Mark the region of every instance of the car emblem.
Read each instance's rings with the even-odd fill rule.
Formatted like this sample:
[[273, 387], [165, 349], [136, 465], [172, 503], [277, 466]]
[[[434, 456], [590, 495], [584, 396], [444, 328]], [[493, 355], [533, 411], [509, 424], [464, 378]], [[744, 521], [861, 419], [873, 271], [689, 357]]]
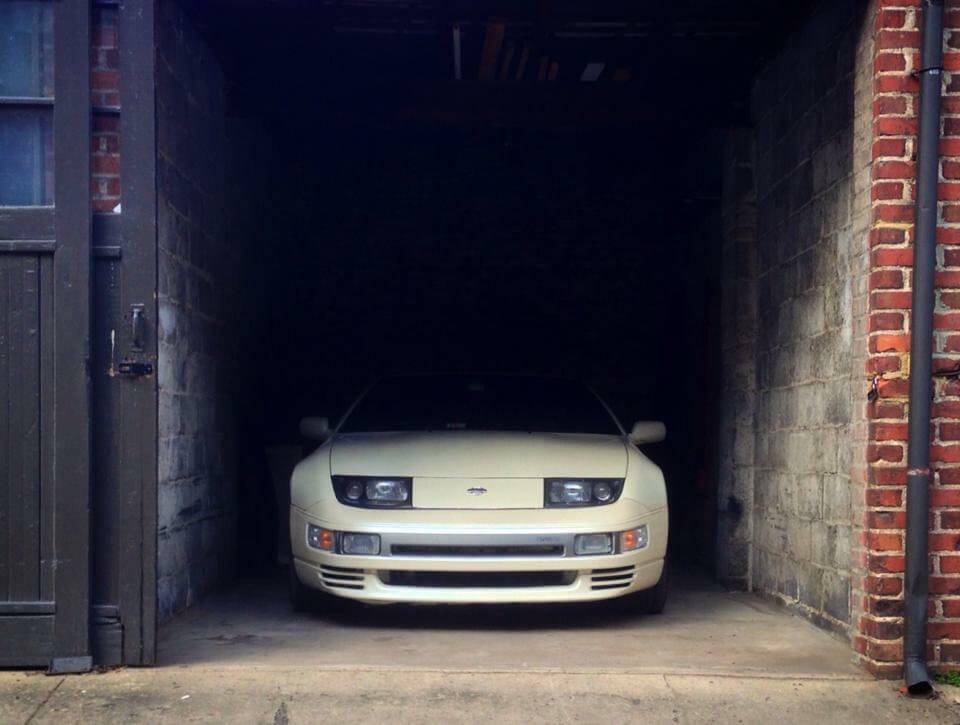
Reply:
[[482, 487], [472, 487], [467, 489], [467, 494], [478, 496], [487, 493], [487, 489]]

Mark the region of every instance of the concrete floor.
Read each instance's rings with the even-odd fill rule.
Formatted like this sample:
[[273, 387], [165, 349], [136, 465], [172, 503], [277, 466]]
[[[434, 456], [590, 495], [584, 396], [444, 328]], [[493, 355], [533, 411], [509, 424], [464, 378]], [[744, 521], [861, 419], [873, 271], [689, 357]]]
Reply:
[[853, 665], [848, 645], [778, 607], [743, 594], [729, 593], [704, 580], [688, 578], [676, 589], [665, 616], [648, 618], [626, 615], [604, 606], [536, 607], [358, 608], [335, 617], [289, 614], [281, 581], [245, 581], [195, 607], [161, 629], [159, 668], [124, 669], [76, 677], [46, 677], [40, 673], [0, 672], [0, 722], [203, 721], [286, 723], [328, 720], [347, 722], [624, 722], [641, 720], [655, 722], [960, 722], [960, 708], [951, 693], [936, 700], [911, 700], [898, 694], [898, 683], [874, 681]]
[[261, 665], [364, 668], [393, 667], [440, 669], [499, 669], [622, 670], [633, 672], [700, 672], [863, 677], [853, 664], [850, 646], [781, 608], [747, 594], [726, 592], [705, 578], [676, 576], [666, 614], [654, 617], [633, 616], [607, 604], [545, 606], [355, 606], [335, 615], [290, 614], [282, 581], [246, 581], [194, 607], [161, 629], [159, 659], [166, 665], [211, 665], [233, 667], [256, 663]]

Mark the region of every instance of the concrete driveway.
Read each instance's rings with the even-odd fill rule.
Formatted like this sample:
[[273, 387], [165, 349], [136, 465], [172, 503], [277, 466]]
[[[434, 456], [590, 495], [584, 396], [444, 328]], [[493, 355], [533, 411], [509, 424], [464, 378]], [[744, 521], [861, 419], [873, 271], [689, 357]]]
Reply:
[[0, 673], [0, 722], [103, 720], [273, 722], [347, 721], [448, 722], [631, 722], [774, 722], [960, 722], [960, 710], [952, 697], [918, 701], [902, 697], [893, 682], [875, 682], [852, 664], [849, 645], [778, 607], [745, 594], [729, 593], [702, 579], [686, 578], [676, 590], [666, 615], [648, 618], [625, 615], [613, 607], [583, 606], [543, 607], [357, 608], [334, 617], [289, 614], [281, 581], [244, 581], [185, 613], [162, 629], [159, 668], [126, 669], [78, 677], [52, 678], [36, 673]]

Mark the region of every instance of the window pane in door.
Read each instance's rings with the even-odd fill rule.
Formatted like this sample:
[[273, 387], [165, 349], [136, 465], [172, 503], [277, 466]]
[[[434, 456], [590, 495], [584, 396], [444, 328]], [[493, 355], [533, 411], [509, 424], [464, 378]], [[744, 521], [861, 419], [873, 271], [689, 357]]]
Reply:
[[53, 3], [41, 0], [0, 0], [0, 96], [15, 97], [49, 97], [53, 95]]
[[0, 197], [0, 206], [20, 206], [53, 205], [53, 163], [52, 109], [13, 110], [0, 108]]

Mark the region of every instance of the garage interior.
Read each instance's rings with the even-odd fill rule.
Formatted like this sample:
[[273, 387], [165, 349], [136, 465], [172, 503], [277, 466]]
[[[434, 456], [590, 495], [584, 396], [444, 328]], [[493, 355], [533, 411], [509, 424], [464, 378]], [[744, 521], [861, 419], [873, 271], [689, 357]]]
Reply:
[[669, 438], [647, 452], [665, 470], [670, 495], [672, 564], [687, 584], [684, 612], [722, 585], [779, 600], [827, 629], [843, 633], [851, 622], [851, 462], [856, 453], [843, 443], [862, 395], [853, 320], [864, 190], [860, 182], [863, 112], [856, 59], [868, 40], [861, 3], [679, 1], [670, 3], [434, 2], [427, 0], [211, 0], [158, 4], [157, 55], [159, 282], [159, 508], [158, 601], [165, 621], [239, 576], [232, 592], [260, 591], [260, 582], [279, 582], [278, 505], [272, 481], [301, 449], [297, 421], [308, 414], [338, 418], [364, 386], [384, 373], [481, 371], [561, 375], [587, 380], [609, 402], [626, 427], [639, 418], [665, 420]]

